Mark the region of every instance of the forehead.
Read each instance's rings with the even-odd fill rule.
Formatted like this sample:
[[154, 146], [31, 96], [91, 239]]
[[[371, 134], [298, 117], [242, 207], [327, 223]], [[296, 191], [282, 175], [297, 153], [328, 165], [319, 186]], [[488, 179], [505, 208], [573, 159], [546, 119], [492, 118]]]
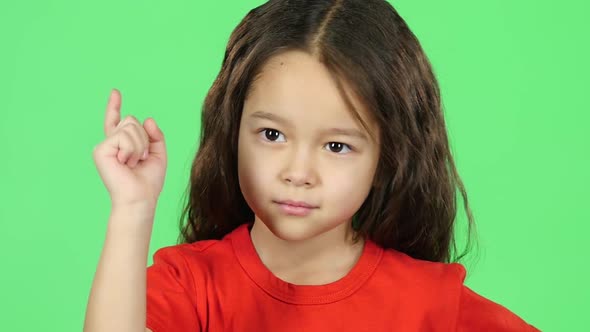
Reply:
[[[342, 81], [342, 92], [338, 87], [337, 83], [328, 69], [314, 57], [302, 51], [289, 51], [274, 56], [265, 63], [256, 79], [252, 83], [245, 105], [244, 116], [259, 111], [276, 113], [293, 121], [299, 120], [306, 121], [311, 117], [318, 120], [331, 121], [325, 125], [339, 124], [351, 126], [356, 125], [359, 129], [363, 129], [356, 119], [350, 106], [354, 107], [366, 124], [372, 125], [371, 118], [367, 109], [354, 94], [351, 88]], [[347, 104], [343, 91], [352, 105]]]

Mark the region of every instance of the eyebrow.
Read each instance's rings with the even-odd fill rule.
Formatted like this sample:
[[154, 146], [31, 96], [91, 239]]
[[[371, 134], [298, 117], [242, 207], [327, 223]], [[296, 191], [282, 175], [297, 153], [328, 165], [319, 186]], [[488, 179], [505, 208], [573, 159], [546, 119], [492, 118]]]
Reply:
[[368, 139], [366, 135], [360, 131], [359, 130], [350, 128], [351, 129], [343, 128], [330, 128], [323, 131], [327, 134], [332, 135], [338, 135], [355, 137], [361, 139], [368, 141]]
[[[329, 128], [321, 131], [323, 135], [338, 135], [356, 137], [368, 141], [367, 136], [362, 132], [356, 129], [350, 128]], [[249, 117], [253, 118], [264, 119], [272, 121], [289, 127], [289, 122], [281, 116], [272, 113], [261, 111], [256, 111]]]
[[279, 123], [284, 125], [288, 125], [288, 121], [280, 116], [272, 113], [261, 111], [256, 111], [249, 117], [254, 118], [264, 119]]

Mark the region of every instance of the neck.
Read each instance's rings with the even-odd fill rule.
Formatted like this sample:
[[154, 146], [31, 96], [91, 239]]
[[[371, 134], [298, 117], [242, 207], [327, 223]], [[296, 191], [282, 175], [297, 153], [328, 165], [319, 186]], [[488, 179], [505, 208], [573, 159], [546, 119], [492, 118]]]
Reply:
[[277, 277], [287, 282], [299, 285], [319, 285], [333, 282], [345, 276], [354, 266], [360, 257], [364, 247], [364, 239], [353, 244], [352, 237], [354, 233], [349, 223], [344, 223], [313, 238], [299, 241], [286, 241], [275, 236], [257, 216], [250, 233], [253, 244], [263, 264]]

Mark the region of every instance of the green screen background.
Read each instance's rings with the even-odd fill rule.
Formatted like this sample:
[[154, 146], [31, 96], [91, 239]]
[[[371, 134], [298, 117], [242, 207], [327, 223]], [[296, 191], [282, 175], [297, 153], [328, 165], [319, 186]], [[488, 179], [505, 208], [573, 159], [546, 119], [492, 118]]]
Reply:
[[[92, 148], [104, 138], [102, 128], [105, 105], [111, 88], [118, 88], [123, 94], [122, 116], [154, 117], [168, 138], [169, 162], [165, 186], [158, 205], [150, 250], [149, 265], [155, 249], [175, 243], [183, 195], [200, 133], [200, 106], [219, 69], [229, 34], [248, 10], [264, 1], [90, 1], [1, 2], [0, 12], [0, 329], [6, 331], [81, 331], [93, 276], [103, 243], [110, 202], [92, 160]], [[544, 331], [580, 331], [589, 326], [590, 272], [588, 265], [590, 141], [588, 95], [589, 55], [587, 15], [590, 7], [585, 1], [428, 1], [402, 0], [391, 1], [422, 43], [440, 82], [452, 149], [476, 219], [480, 242], [478, 264], [468, 264], [469, 274], [466, 284], [481, 294], [505, 306]], [[465, 223], [464, 210], [459, 210], [458, 223]]]

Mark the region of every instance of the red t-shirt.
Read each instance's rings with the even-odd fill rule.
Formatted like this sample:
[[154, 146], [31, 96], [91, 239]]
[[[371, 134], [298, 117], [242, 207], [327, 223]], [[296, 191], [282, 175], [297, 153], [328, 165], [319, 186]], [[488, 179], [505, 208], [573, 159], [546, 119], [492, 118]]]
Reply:
[[366, 241], [362, 254], [357, 263], [345, 277], [326, 285], [295, 285], [279, 279], [263, 265], [251, 241], [248, 224], [244, 224], [220, 240], [209, 240], [161, 248], [154, 254], [153, 263], [147, 270], [147, 327], [155, 332], [186, 331], [373, 331], [539, 331], [504, 307], [476, 294], [464, 285], [465, 269], [461, 264], [437, 263], [414, 259], [396, 250], [384, 250], [371, 241]]

